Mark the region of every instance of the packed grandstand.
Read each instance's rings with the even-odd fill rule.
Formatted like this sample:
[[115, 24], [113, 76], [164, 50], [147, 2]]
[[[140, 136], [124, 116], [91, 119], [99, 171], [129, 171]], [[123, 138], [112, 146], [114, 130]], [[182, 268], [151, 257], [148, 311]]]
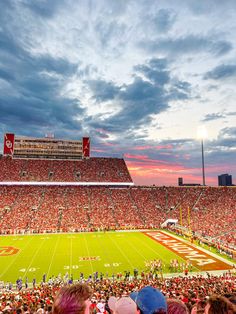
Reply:
[[[0, 234], [21, 234], [71, 232], [129, 229], [159, 229], [168, 219], [178, 220], [179, 224], [171, 228], [177, 233], [191, 233], [192, 237], [215, 246], [227, 252], [232, 258], [236, 257], [235, 251], [236, 247], [236, 189], [232, 187], [216, 187], [198, 186], [194, 187], [140, 186], [134, 185], [124, 159], [120, 158], [108, 158], [84, 156], [81, 152], [81, 158], [68, 159], [56, 158], [27, 158], [27, 154], [21, 158], [14, 157], [14, 149], [8, 154], [3, 154], [0, 159]], [[145, 274], [140, 278], [125, 279], [121, 278], [103, 279], [88, 283], [93, 287], [95, 303], [103, 299], [107, 300], [110, 295], [121, 296], [149, 284], [159, 288], [167, 296], [182, 299], [190, 308], [199, 301], [205, 302], [205, 297], [215, 293], [233, 296], [235, 292], [235, 276], [230, 272], [219, 277], [209, 275], [205, 278], [201, 276], [160, 280], [149, 274]], [[17, 291], [15, 295], [11, 294], [8, 287], [2, 287], [2, 297], [0, 307], [4, 313], [14, 313], [17, 309], [25, 307], [33, 313], [40, 308], [50, 311], [55, 293], [65, 281], [57, 279], [26, 292]], [[8, 306], [8, 312], [3, 310]]]
[[[9, 157], [1, 157], [0, 162], [1, 171], [0, 175], [1, 185], [0, 195], [1, 201], [0, 213], [1, 217], [0, 226], [0, 233], [26, 233], [91, 231], [101, 229], [143, 229], [158, 228], [168, 219], [179, 219], [181, 210], [182, 218], [182, 226], [188, 229], [191, 220], [191, 230], [194, 234], [225, 245], [233, 249], [236, 245], [235, 231], [236, 227], [235, 215], [236, 191], [235, 187], [183, 187], [133, 186], [131, 177], [123, 159], [115, 158], [93, 158], [78, 160], [38, 160], [16, 159]], [[50, 219], [45, 221], [41, 218], [50, 213]]]

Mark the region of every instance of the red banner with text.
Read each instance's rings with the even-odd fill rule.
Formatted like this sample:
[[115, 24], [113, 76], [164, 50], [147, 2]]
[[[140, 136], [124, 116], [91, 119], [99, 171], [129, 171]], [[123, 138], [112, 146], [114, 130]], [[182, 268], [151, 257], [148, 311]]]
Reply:
[[83, 157], [90, 157], [90, 138], [88, 137], [83, 137]]
[[3, 154], [6, 155], [13, 155], [14, 147], [14, 134], [12, 134], [8, 133], [4, 135], [4, 149]]

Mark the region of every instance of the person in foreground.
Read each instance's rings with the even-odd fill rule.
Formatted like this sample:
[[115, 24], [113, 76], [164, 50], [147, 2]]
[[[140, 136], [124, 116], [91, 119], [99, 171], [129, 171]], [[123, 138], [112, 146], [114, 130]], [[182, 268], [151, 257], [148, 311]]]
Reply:
[[167, 299], [167, 314], [189, 314], [189, 311], [185, 304], [181, 301], [176, 299]]
[[236, 314], [236, 308], [234, 304], [232, 303], [226, 298], [224, 296], [212, 295], [208, 300], [205, 309], [205, 314]]
[[113, 314], [137, 314], [137, 307], [134, 301], [129, 297], [122, 297], [119, 299], [113, 296], [111, 296], [108, 301], [108, 305]]
[[53, 309], [53, 314], [89, 314], [89, 309], [91, 302], [90, 303], [91, 292], [90, 288], [85, 284], [77, 284], [75, 285], [62, 287], [59, 291], [54, 300]]
[[140, 314], [166, 314], [167, 312], [167, 304], [166, 300], [164, 296], [159, 290], [154, 288], [150, 286], [147, 286], [143, 288], [138, 292], [132, 292], [130, 296], [135, 302], [137, 306], [137, 313]]

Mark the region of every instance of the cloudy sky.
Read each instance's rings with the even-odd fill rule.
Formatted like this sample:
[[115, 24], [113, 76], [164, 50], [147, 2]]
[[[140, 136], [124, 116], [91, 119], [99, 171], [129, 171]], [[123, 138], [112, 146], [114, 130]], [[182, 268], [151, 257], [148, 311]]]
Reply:
[[206, 185], [217, 185], [217, 175], [223, 173], [231, 173], [236, 184], [236, 4], [235, 0], [107, 0], [1, 0], [0, 19], [0, 147], [2, 152], [3, 136], [5, 132], [41, 137], [48, 133], [53, 133], [56, 138], [79, 139], [83, 136], [91, 136], [92, 156], [124, 157], [135, 184], [177, 185], [177, 177], [183, 177], [185, 182], [201, 183], [201, 146], [197, 134], [198, 127], [205, 127], [208, 135], [204, 141], [206, 174]]

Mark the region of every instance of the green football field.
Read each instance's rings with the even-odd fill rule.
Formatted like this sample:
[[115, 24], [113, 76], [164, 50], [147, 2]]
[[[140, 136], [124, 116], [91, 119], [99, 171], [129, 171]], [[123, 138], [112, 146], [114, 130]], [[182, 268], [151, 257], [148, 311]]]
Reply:
[[38, 283], [42, 281], [43, 274], [46, 274], [47, 281], [51, 276], [58, 276], [60, 273], [62, 277], [67, 273], [75, 279], [79, 279], [81, 272], [87, 277], [97, 271], [102, 273], [106, 276], [110, 277], [114, 274], [121, 272], [124, 276], [124, 271], [130, 271], [132, 276], [135, 268], [140, 272], [148, 270], [145, 263], [157, 259], [162, 259], [164, 265], [163, 272], [169, 272], [169, 261], [174, 258], [184, 262], [181, 258], [144, 234], [139, 232], [108, 232], [106, 233], [94, 233], [29, 235], [19, 236], [0, 236], [0, 280], [7, 282], [15, 282], [17, 278], [21, 277], [24, 281], [27, 276], [29, 283], [35, 278]]

